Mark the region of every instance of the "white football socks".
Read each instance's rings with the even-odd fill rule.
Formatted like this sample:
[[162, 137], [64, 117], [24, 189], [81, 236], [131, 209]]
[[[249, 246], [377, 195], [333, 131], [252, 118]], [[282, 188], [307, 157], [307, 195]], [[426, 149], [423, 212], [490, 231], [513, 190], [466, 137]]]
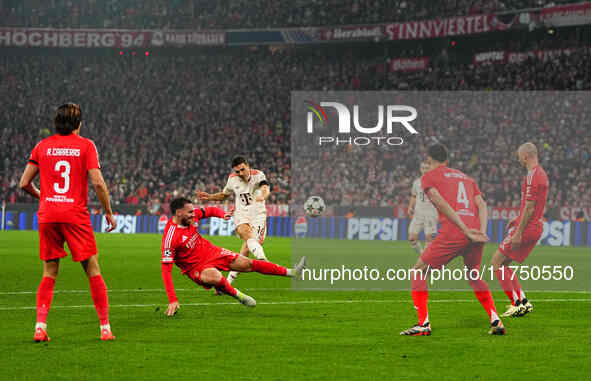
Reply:
[[416, 241], [410, 241], [410, 243], [414, 250], [420, 255], [422, 254], [423, 250], [421, 243], [419, 240], [414, 240]]
[[256, 259], [261, 260], [267, 261], [267, 259], [264, 252], [262, 247], [256, 239], [252, 238], [251, 238], [246, 241], [249, 251], [253, 254]]
[[38, 328], [40, 328], [46, 331], [47, 329], [47, 325], [46, 323], [38, 322], [37, 322], [35, 326], [35, 331]]

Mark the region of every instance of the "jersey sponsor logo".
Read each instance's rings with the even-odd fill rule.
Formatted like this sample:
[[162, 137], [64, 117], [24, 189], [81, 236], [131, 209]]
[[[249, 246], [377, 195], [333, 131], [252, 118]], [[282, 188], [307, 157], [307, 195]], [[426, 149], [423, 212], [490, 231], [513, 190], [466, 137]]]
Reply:
[[188, 237], [184, 235], [182, 235], [182, 242], [184, 243], [187, 239]]
[[80, 155], [80, 149], [64, 148], [48, 148], [47, 151], [47, 156], [70, 156], [79, 157]]
[[45, 198], [45, 201], [51, 202], [66, 203], [73, 203], [76, 201], [72, 198], [69, 198], [65, 196], [59, 195], [53, 195], [55, 196]]

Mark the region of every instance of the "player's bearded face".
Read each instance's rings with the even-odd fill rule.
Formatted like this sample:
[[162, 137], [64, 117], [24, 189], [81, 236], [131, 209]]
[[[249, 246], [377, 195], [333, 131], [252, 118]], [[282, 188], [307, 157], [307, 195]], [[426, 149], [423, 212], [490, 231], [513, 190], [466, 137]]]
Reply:
[[233, 167], [234, 172], [244, 180], [247, 181], [249, 177], [250, 171], [250, 167], [245, 162]]
[[183, 226], [188, 226], [192, 224], [193, 223], [194, 215], [194, 208], [192, 204], [186, 204], [183, 208], [178, 211], [180, 221]]

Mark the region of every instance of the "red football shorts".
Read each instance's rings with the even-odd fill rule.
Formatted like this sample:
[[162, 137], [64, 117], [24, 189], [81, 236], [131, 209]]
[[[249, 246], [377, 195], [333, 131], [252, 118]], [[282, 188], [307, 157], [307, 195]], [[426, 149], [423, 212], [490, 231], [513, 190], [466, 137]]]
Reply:
[[207, 289], [211, 288], [211, 286], [207, 286], [202, 284], [201, 279], [201, 275], [202, 271], [208, 268], [215, 268], [221, 271], [230, 271], [230, 264], [240, 255], [224, 248], [221, 248], [220, 250], [206, 257], [194, 268], [187, 272], [188, 277], [198, 284], [202, 286]]
[[510, 228], [507, 235], [499, 246], [498, 250], [504, 255], [517, 262], [522, 263], [526, 259], [537, 244], [543, 232], [543, 226], [532, 226], [526, 228], [522, 234], [522, 238], [520, 246], [516, 249], [512, 249], [511, 241], [517, 229], [514, 227]]
[[40, 256], [41, 260], [46, 261], [66, 257], [67, 253], [64, 249], [64, 242], [68, 245], [73, 261], [78, 262], [86, 260], [97, 253], [97, 249], [94, 234], [91, 225], [83, 225], [67, 223], [39, 223], [40, 249]]
[[451, 239], [445, 237], [439, 234], [427, 248], [422, 252], [421, 259], [433, 269], [438, 269], [458, 256], [463, 256], [464, 264], [470, 269], [479, 268], [481, 263], [482, 256], [484, 245], [480, 244], [472, 243], [467, 237], [463, 238], [455, 237]]

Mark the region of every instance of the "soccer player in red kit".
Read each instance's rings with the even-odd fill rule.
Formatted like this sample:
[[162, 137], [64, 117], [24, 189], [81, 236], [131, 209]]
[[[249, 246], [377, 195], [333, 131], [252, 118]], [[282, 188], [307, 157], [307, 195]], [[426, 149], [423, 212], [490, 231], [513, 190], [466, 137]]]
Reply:
[[521, 287], [514, 272], [508, 266], [514, 261], [521, 263], [528, 257], [542, 235], [543, 227], [543, 217], [549, 185], [548, 178], [544, 170], [539, 164], [536, 145], [529, 142], [521, 145], [518, 150], [517, 154], [520, 164], [526, 168], [528, 172], [522, 183], [521, 196], [521, 203], [519, 215], [509, 223], [508, 233], [490, 261], [498, 280], [503, 290], [510, 299], [511, 304], [502, 316], [522, 316], [533, 310], [533, 305], [527, 299], [525, 293]]
[[[96, 244], [87, 207], [88, 189], [88, 178], [90, 178], [105, 212], [105, 216], [110, 226], [109, 232], [117, 226], [111, 210], [108, 190], [101, 173], [96, 147], [92, 140], [84, 138], [79, 135], [82, 122], [82, 113], [78, 104], [68, 103], [58, 107], [54, 117], [54, 126], [57, 134], [44, 139], [35, 146], [20, 181], [20, 188], [40, 200], [38, 213], [40, 244], [40, 256], [43, 263], [43, 276], [37, 292], [37, 320], [34, 337], [35, 342], [49, 341], [46, 322], [52, 299], [54, 286], [58, 273], [60, 259], [67, 256], [63, 242], [67, 242], [73, 261], [80, 262], [88, 277], [92, 298], [99, 318], [101, 340], [114, 340], [109, 323], [107, 289], [99, 268]], [[40, 190], [35, 186], [32, 181], [40, 173]]]
[[427, 276], [430, 269], [439, 269], [457, 256], [462, 256], [469, 275], [468, 281], [474, 290], [476, 296], [488, 314], [491, 324], [490, 334], [502, 335], [506, 331], [496, 311], [493, 299], [487, 284], [478, 277], [484, 243], [488, 240], [486, 233], [488, 215], [487, 206], [475, 181], [460, 171], [448, 167], [448, 151], [442, 144], [436, 144], [428, 148], [428, 162], [431, 169], [420, 178], [423, 190], [438, 210], [441, 227], [435, 240], [423, 252], [414, 266], [415, 272], [412, 278], [412, 297], [418, 316], [418, 324], [400, 333], [401, 335], [420, 336], [427, 336], [431, 334], [431, 327], [428, 315], [428, 297]]
[[211, 217], [229, 219], [231, 215], [216, 207], [210, 207], [195, 209], [191, 201], [182, 197], [173, 200], [170, 205], [173, 216], [168, 222], [163, 232], [161, 257], [162, 269], [162, 276], [169, 303], [168, 307], [165, 313], [169, 316], [175, 315], [180, 306], [175, 291], [171, 273], [174, 262], [181, 269], [182, 275], [186, 275], [194, 282], [206, 288], [214, 287], [218, 291], [234, 298], [244, 305], [251, 307], [256, 305], [255, 299], [243, 293], [232, 286], [220, 271], [257, 272], [263, 274], [293, 277], [298, 277], [305, 266], [305, 256], [301, 259], [293, 270], [267, 261], [248, 258], [223, 248], [217, 247], [202, 237], [198, 232], [196, 220]]

